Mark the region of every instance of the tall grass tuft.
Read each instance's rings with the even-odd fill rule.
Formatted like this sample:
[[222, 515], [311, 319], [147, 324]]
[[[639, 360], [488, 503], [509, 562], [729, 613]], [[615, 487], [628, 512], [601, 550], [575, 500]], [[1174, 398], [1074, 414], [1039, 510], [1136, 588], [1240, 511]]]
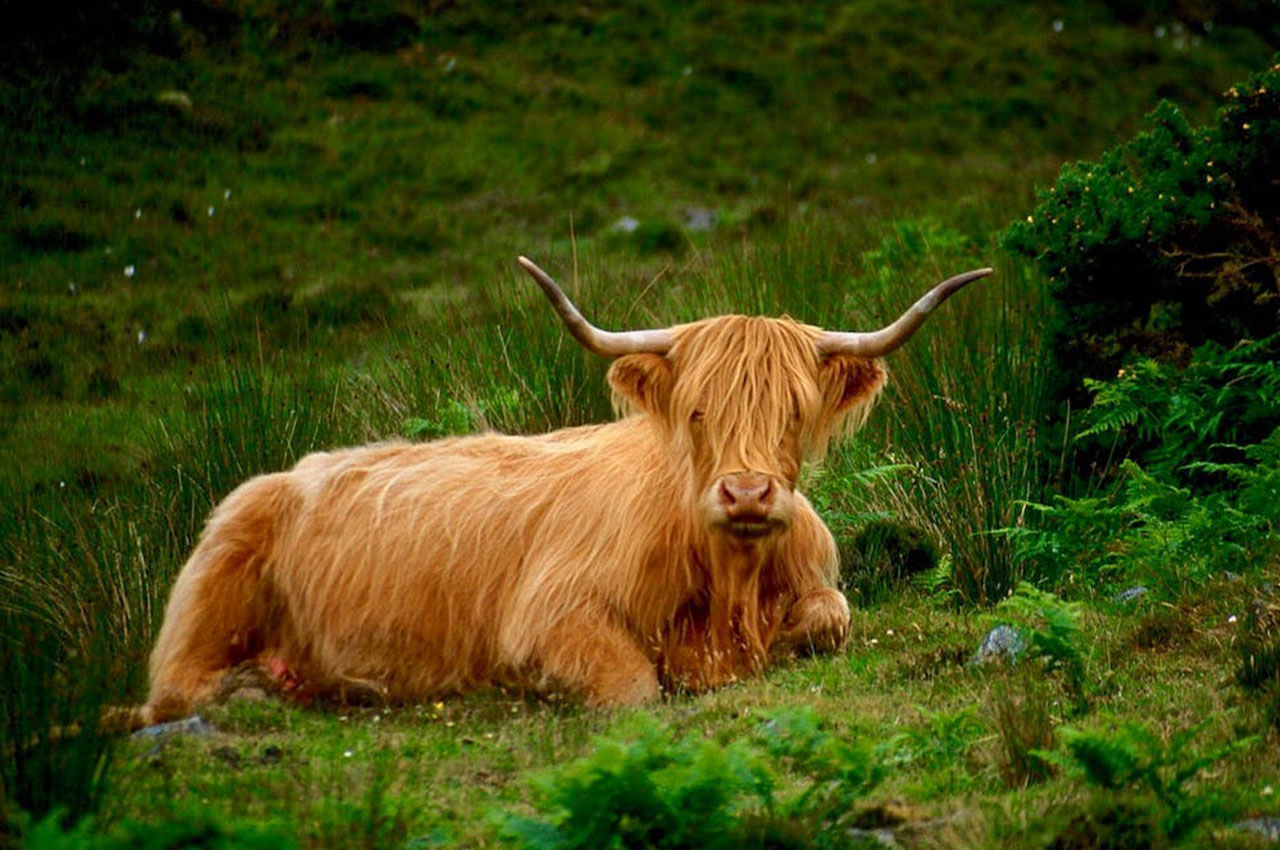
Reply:
[[92, 812], [100, 799], [110, 764], [111, 743], [98, 723], [106, 707], [137, 701], [145, 684], [146, 657], [172, 580], [192, 546], [209, 511], [231, 489], [253, 474], [285, 467], [310, 450], [342, 443], [360, 431], [360, 421], [350, 416], [335, 389], [344, 386], [342, 375], [322, 376], [303, 363], [290, 370], [227, 366], [203, 386], [190, 388], [186, 413], [144, 426], [151, 434], [145, 474], [92, 501], [79, 496], [72, 487], [26, 487], [15, 472], [2, 483], [13, 497], [0, 519], [0, 676], [0, 775], [4, 799], [37, 816], [61, 808], [70, 820]]
[[[1022, 269], [1000, 267], [995, 277], [975, 283], [943, 305], [913, 340], [887, 360], [891, 375], [885, 394], [861, 435], [827, 461], [829, 474], [819, 488], [820, 509], [855, 521], [891, 517], [926, 530], [951, 557], [950, 579], [961, 600], [987, 604], [1004, 596], [1022, 577], [1022, 568], [1006, 540], [990, 532], [1022, 523], [1022, 501], [1041, 493], [1056, 463], [1044, 454], [1037, 434], [1045, 403], [1038, 311], [1043, 295], [1041, 282]], [[887, 224], [877, 245], [846, 259], [844, 288], [829, 291], [818, 312], [822, 323], [872, 329], [894, 318], [933, 283], [961, 270], [990, 264], [994, 249], [946, 225], [928, 219]]]

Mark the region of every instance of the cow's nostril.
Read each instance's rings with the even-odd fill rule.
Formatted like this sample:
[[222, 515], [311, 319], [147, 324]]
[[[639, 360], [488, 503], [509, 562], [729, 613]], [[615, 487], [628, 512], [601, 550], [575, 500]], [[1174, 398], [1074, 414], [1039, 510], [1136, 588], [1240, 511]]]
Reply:
[[732, 507], [738, 501], [735, 492], [736, 489], [726, 480], [721, 480], [719, 488], [719, 494], [722, 504], [728, 507]]

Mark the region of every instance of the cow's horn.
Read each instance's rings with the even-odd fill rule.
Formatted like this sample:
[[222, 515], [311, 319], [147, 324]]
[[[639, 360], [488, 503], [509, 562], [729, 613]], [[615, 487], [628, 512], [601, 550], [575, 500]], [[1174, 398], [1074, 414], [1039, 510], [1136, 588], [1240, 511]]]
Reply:
[[929, 315], [941, 302], [969, 283], [991, 274], [994, 269], [984, 268], [963, 273], [950, 278], [937, 285], [922, 297], [891, 325], [874, 332], [851, 332], [825, 331], [818, 342], [819, 353], [823, 355], [846, 354], [874, 357], [887, 355], [903, 345], [925, 321]]
[[592, 352], [605, 357], [617, 357], [628, 354], [639, 353], [666, 354], [674, 342], [669, 330], [661, 329], [640, 330], [623, 332], [603, 331], [590, 324], [549, 275], [526, 257], [520, 256], [517, 261], [536, 281], [545, 293], [575, 339]]

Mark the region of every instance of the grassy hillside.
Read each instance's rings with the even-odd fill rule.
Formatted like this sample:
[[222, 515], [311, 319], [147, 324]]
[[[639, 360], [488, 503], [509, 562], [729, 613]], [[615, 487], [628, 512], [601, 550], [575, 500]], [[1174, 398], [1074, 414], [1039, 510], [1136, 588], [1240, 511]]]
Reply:
[[[1101, 523], [1079, 503], [1059, 505], [1071, 441], [1049, 446], [1036, 432], [1064, 414], [1048, 404], [1041, 336], [1045, 279], [998, 248], [998, 235], [1066, 161], [1094, 157], [1132, 132], [1161, 97], [1207, 122], [1223, 88], [1266, 66], [1280, 41], [1273, 4], [1000, 3], [612, 4], [241, 3], [105, 4], [99, 12], [54, 3], [8, 39], [0, 89], [0, 498], [0, 678], [6, 682], [1, 844], [17, 840], [18, 810], [94, 815], [78, 840], [46, 825], [48, 846], [176, 835], [312, 847], [490, 846], [518, 841], [494, 812], [534, 815], [530, 776], [595, 751], [598, 732], [631, 742], [651, 714], [663, 749], [687, 734], [745, 748], [777, 775], [779, 801], [759, 846], [844, 846], [880, 820], [918, 825], [923, 844], [1031, 847], [1112, 821], [1160, 839], [1249, 843], [1231, 820], [1276, 812], [1273, 709], [1235, 682], [1239, 645], [1271, 646], [1257, 588], [1276, 577], [1266, 529], [1249, 527], [1258, 557], [1187, 579], [1155, 541], [1135, 550], [1150, 571], [1177, 576], [1131, 607], [1107, 600], [1133, 574], [1115, 569], [1075, 581], [1053, 538], [1031, 550], [1018, 534], [1046, 506]], [[609, 417], [603, 365], [578, 351], [513, 263], [526, 253], [558, 277], [603, 327], [660, 324], [726, 311], [788, 313], [826, 326], [870, 327], [892, 316], [932, 282], [961, 269], [994, 264], [999, 275], [956, 298], [892, 364], [893, 384], [864, 432], [809, 475], [809, 489], [853, 564], [866, 564], [870, 522], [903, 522], [938, 554], [925, 582], [900, 590], [862, 573], [845, 588], [859, 608], [850, 650], [702, 698], [676, 697], [638, 718], [496, 693], [391, 711], [264, 704], [215, 709], [216, 736], [111, 743], [89, 731], [63, 745], [48, 741], [49, 726], [91, 721], [101, 705], [140, 699], [146, 658], [170, 584], [213, 505], [250, 474], [283, 468], [310, 450], [390, 437], [423, 438], [490, 427], [527, 432]], [[977, 670], [963, 664], [999, 616], [989, 608], [1045, 557], [1058, 557], [1052, 591], [1087, 602], [1067, 643], [1080, 662]], [[1117, 732], [1107, 752], [1139, 751], [1150, 772], [1098, 784], [1073, 757], [1067, 728], [1124, 730], [1145, 722], [1159, 745]], [[817, 765], [769, 736], [810, 709], [823, 739], [866, 743]], [[1103, 499], [1115, 479], [1108, 467], [1073, 495]], [[1055, 601], [1017, 615], [1049, 634]], [[875, 767], [855, 802], [851, 764]], [[1187, 741], [1176, 735], [1209, 715], [1216, 720]]]

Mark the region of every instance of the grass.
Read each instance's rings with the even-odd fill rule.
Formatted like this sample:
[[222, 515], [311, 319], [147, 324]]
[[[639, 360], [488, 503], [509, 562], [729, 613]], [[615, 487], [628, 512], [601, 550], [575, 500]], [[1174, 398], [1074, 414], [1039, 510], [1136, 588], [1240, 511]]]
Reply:
[[[597, 712], [517, 694], [491, 693], [385, 710], [246, 703], [211, 709], [214, 735], [139, 742], [94, 735], [97, 706], [137, 700], [167, 590], [212, 506], [247, 476], [288, 466], [308, 451], [377, 439], [497, 429], [529, 432], [610, 417], [603, 366], [571, 342], [512, 261], [523, 252], [552, 272], [601, 326], [659, 325], [726, 311], [792, 315], [831, 327], [871, 327], [895, 315], [928, 285], [961, 269], [993, 264], [999, 273], [954, 299], [891, 364], [892, 384], [864, 432], [809, 473], [809, 493], [842, 538], [877, 516], [908, 522], [940, 545], [944, 566], [915, 589], [892, 588], [855, 612], [850, 649], [699, 698], [675, 697], [646, 711], [663, 731], [758, 747], [777, 713], [811, 708], [831, 734], [871, 743], [888, 766], [858, 823], [872, 824], [898, 801], [926, 845], [1040, 846], [1107, 802], [1071, 772], [1033, 761], [1066, 719], [1071, 698], [1055, 678], [966, 665], [992, 621], [982, 605], [1002, 599], [1026, 569], [1001, 530], [1028, 522], [1021, 502], [1047, 503], [1060, 486], [1063, 449], [1037, 439], [1046, 417], [1038, 315], [1044, 281], [997, 250], [996, 236], [1065, 159], [1094, 156], [1130, 131], [1159, 96], [1174, 97], [1198, 120], [1221, 89], [1269, 60], [1268, 29], [1232, 25], [1230, 6], [1211, 30], [1193, 15], [1130, 14], [1115, 4], [901, 4], [872, 0], [846, 5], [523, 7], [322, 6], [292, 15], [245, 1], [216, 19], [153, 17], [138, 46], [56, 78], [51, 63], [4, 68], [0, 240], [0, 450], [0, 642], [3, 846], [30, 812], [91, 816], [83, 840], [168, 840], [160, 825], [304, 847], [492, 846], [504, 842], [496, 813], [536, 814], [530, 777], [593, 752], [595, 735], [628, 736], [634, 712]], [[1193, 745], [1207, 751], [1267, 727], [1263, 698], [1229, 683], [1246, 608], [1275, 565], [1240, 582], [1189, 587], [1165, 608], [1089, 604], [1081, 632], [1091, 709], [1074, 727], [1140, 721], [1162, 740], [1213, 716]], [[1225, 823], [1275, 811], [1276, 757], [1261, 744], [1234, 752], [1194, 779], [1193, 793], [1222, 796], [1219, 814], [1190, 840], [1251, 845]], [[85, 725], [73, 744], [50, 740], [49, 729]], [[794, 839], [834, 841], [845, 832], [813, 827]], [[1125, 790], [1138, 814], [1157, 811], [1139, 788]], [[800, 780], [782, 765], [784, 791]]]
[[[495, 840], [496, 812], [530, 812], [530, 775], [589, 753], [596, 734], [628, 734], [633, 712], [597, 712], [500, 692], [399, 709], [336, 709], [323, 713], [273, 702], [224, 705], [206, 714], [219, 731], [211, 737], [129, 742], [117, 756], [107, 808], [112, 816], [189, 817], [200, 812], [219, 820], [292, 823], [306, 846], [352, 846], [370, 829], [386, 833], [364, 846], [402, 846], [411, 839], [445, 839], [460, 846], [486, 846]], [[1051, 730], [1067, 715], [1051, 682], [1027, 682], [1017, 670], [973, 668], [964, 663], [985, 630], [975, 618], [958, 618], [910, 596], [885, 606], [856, 612], [850, 654], [793, 665], [737, 687], [694, 699], [679, 697], [646, 712], [674, 736], [692, 733], [720, 743], [759, 739], [778, 712], [810, 708], [836, 733], [886, 748], [893, 766], [873, 800], [904, 803], [912, 822], [948, 818], [937, 838], [946, 844], [950, 835], [976, 845], [1034, 846], [1089, 802], [1089, 792], [1065, 771], [1052, 770], [1046, 782], [1008, 789], [1001, 738], [1002, 720], [993, 711], [1015, 699], [1042, 699]], [[1242, 601], [1216, 589], [1180, 612], [1193, 625], [1173, 647], [1134, 652], [1135, 614], [1091, 614], [1085, 625], [1096, 704], [1085, 724], [1101, 730], [1123, 718], [1145, 718], [1155, 735], [1164, 740], [1206, 717], [1218, 718], [1196, 744], [1209, 747], [1231, 741], [1238, 727], [1252, 727], [1254, 706], [1229, 689], [1206, 686], [1223, 666], [1231, 629], [1226, 620]], [[1259, 742], [1216, 767], [1208, 787], [1232, 790], [1204, 840], [1251, 844], [1224, 826], [1237, 817], [1267, 809], [1276, 765]]]

